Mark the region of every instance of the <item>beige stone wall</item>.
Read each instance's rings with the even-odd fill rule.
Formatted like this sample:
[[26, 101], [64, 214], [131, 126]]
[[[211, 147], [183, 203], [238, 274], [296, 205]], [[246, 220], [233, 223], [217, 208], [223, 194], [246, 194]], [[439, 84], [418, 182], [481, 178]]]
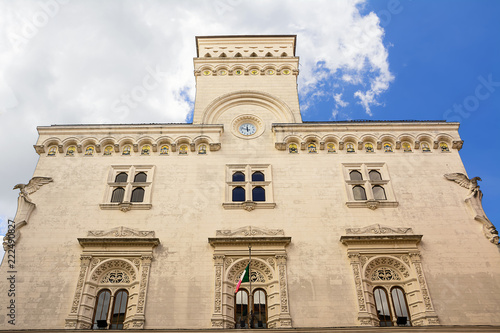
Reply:
[[[285, 103], [247, 105], [234, 94], [235, 104], [212, 110], [213, 125], [52, 126], [39, 128], [40, 136], [35, 148], [40, 156], [34, 175], [52, 177], [53, 181], [31, 195], [36, 207], [16, 246], [17, 285], [17, 329], [37, 328], [50, 329], [63, 328], [70, 312], [78, 280], [82, 250], [77, 238], [86, 236], [88, 230], [105, 230], [121, 226], [141, 230], [153, 230], [160, 243], [153, 251], [146, 308], [145, 328], [210, 328], [214, 305], [214, 249], [207, 241], [219, 230], [233, 230], [248, 226], [266, 229], [282, 229], [292, 242], [286, 247], [289, 309], [293, 327], [358, 326], [358, 304], [353, 273], [347, 254], [347, 247], [340, 242], [346, 228], [359, 228], [377, 224], [393, 227], [411, 227], [414, 233], [424, 237], [418, 246], [422, 257], [422, 265], [435, 311], [442, 325], [500, 325], [500, 256], [498, 247], [488, 242], [482, 231], [482, 225], [474, 220], [464, 201], [468, 191], [443, 177], [446, 173], [465, 172], [458, 150], [461, 146], [457, 123], [418, 122], [414, 123], [302, 123], [298, 118], [295, 125], [272, 125], [298, 112], [294, 75], [228, 77], [200, 76], [195, 117], [201, 123], [202, 113], [216, 97], [230, 91], [253, 90], [257, 87]], [[224, 209], [222, 204], [226, 202], [226, 168], [228, 164], [267, 164], [272, 167], [273, 209]], [[397, 207], [380, 207], [376, 209], [348, 207], [344, 171], [345, 163], [383, 163], [388, 173]], [[111, 166], [155, 166], [151, 190], [151, 210], [102, 210]], [[258, 116], [261, 135], [247, 140], [235, 134], [234, 119], [243, 114]], [[288, 154], [288, 142], [306, 143], [312, 140], [318, 144], [318, 152], [312, 155], [301, 149], [298, 154]], [[396, 148], [397, 142], [405, 140], [412, 142], [413, 152], [406, 153]], [[395, 152], [387, 153], [376, 147], [379, 142], [393, 142]], [[355, 142], [357, 153], [349, 153], [340, 148], [340, 142]], [[159, 145], [149, 156], [140, 156], [142, 144]], [[337, 153], [329, 154], [320, 145], [329, 140], [337, 145]], [[357, 147], [371, 140], [376, 148], [374, 153], [367, 153]], [[82, 146], [74, 157], [64, 156], [68, 145]], [[100, 151], [91, 156], [84, 155], [87, 145], [100, 145]], [[204, 142], [211, 145], [205, 156], [196, 153], [198, 145]], [[138, 145], [130, 156], [121, 156], [125, 144]], [[0, 305], [7, 302], [7, 285], [0, 285]], [[425, 153], [414, 144], [428, 140], [432, 152]], [[168, 156], [161, 156], [158, 149], [163, 142], [172, 148]], [[190, 148], [186, 156], [171, 147], [187, 143]], [[442, 141], [449, 143], [450, 151], [445, 153], [433, 146]], [[103, 148], [110, 143], [116, 149], [111, 156], [103, 156]], [[52, 144], [60, 150], [55, 156], [46, 156]], [[1, 315], [0, 329], [12, 329]], [[0, 274], [5, 277], [7, 269], [4, 259]]]

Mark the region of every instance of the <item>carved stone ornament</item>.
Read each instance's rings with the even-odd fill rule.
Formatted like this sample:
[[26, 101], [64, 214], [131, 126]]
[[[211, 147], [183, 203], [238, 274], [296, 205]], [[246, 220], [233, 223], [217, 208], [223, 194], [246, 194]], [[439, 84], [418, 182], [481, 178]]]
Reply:
[[235, 230], [236, 231], [228, 230], [216, 230], [216, 236], [233, 237], [238, 237], [245, 236], [243, 237], [262, 236], [284, 236], [284, 229], [266, 229], [255, 227], [250, 226], [246, 226]]
[[21, 236], [20, 229], [28, 224], [29, 218], [36, 206], [36, 204], [32, 202], [31, 198], [28, 196], [34, 193], [44, 185], [49, 183], [53, 181], [53, 179], [49, 177], [34, 177], [26, 184], [19, 184], [15, 185], [13, 189], [19, 189], [20, 191], [18, 199], [18, 205], [16, 215], [14, 219], [15, 227], [14, 238], [10, 238], [10, 242], [7, 234], [3, 239], [3, 246], [5, 252], [8, 248], [14, 246], [19, 240]]
[[127, 227], [120, 226], [112, 229], [104, 230], [93, 230], [89, 231], [87, 236], [92, 237], [155, 237], [155, 231], [140, 231], [136, 229], [127, 228]]
[[355, 235], [362, 234], [413, 234], [412, 228], [400, 227], [393, 227], [383, 226], [379, 224], [374, 224], [369, 226], [361, 228], [350, 228], [346, 229], [346, 234], [357, 234]]
[[499, 243], [499, 237], [498, 232], [493, 224], [487, 217], [482, 206], [482, 199], [483, 195], [479, 185], [478, 186], [477, 181], [481, 181], [481, 177], [475, 177], [470, 179], [465, 175], [461, 173], [453, 173], [449, 174], [445, 174], [444, 177], [449, 180], [457, 183], [461, 186], [468, 189], [469, 191], [464, 201], [472, 211], [475, 220], [482, 223], [483, 227], [483, 232], [486, 238], [493, 244], [498, 245]]

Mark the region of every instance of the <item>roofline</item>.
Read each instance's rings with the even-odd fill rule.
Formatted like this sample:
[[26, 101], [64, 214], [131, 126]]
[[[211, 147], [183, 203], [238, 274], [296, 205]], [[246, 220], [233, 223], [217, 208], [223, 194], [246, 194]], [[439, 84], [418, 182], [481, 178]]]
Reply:
[[286, 37], [293, 37], [294, 39], [294, 44], [293, 55], [295, 58], [296, 50], [296, 43], [297, 37], [296, 33], [291, 35], [224, 35], [216, 36], [218, 35], [206, 36], [195, 36], [196, 52], [198, 58], [199, 56], [198, 39], [213, 38], [233, 38], [237, 37], [246, 38], [256, 38], [254, 37], [265, 38]]

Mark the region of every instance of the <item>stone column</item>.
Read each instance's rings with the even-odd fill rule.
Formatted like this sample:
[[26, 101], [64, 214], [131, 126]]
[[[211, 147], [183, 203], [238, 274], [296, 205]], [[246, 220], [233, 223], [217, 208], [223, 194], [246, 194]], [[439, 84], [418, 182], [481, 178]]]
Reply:
[[360, 325], [365, 326], [374, 326], [375, 324], [373, 319], [371, 315], [368, 310], [365, 297], [365, 293], [361, 274], [362, 270], [359, 253], [352, 253], [348, 255], [353, 272], [358, 303], [358, 318]]
[[88, 270], [92, 257], [82, 255], [80, 258], [80, 271], [71, 309], [69, 317], [66, 319], [65, 328], [68, 329], [91, 329], [92, 323], [82, 321], [80, 307], [80, 303], [82, 298], [83, 288], [85, 283]]
[[225, 323], [222, 311], [223, 285], [224, 260], [225, 256], [223, 255], [214, 255], [215, 276], [214, 301], [214, 311], [212, 316], [211, 323], [213, 328], [231, 328], [229, 323]]
[[279, 328], [292, 328], [292, 322], [289, 310], [288, 293], [287, 283], [286, 268], [286, 262], [287, 256], [284, 254], [280, 255], [275, 256], [277, 264], [280, 294], [280, 306], [281, 310], [280, 313], [280, 317]]

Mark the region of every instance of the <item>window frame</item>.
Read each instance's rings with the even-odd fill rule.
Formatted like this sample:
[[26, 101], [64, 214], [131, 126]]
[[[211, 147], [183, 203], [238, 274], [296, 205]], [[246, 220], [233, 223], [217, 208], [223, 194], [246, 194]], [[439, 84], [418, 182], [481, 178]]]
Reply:
[[[343, 163], [343, 174], [345, 186], [346, 200], [346, 206], [353, 208], [358, 208], [367, 207], [371, 209], [375, 209], [381, 207], [397, 207], [398, 205], [392, 186], [387, 166], [385, 163]], [[364, 188], [366, 195], [366, 200], [355, 199], [353, 189], [356, 186], [360, 186]], [[386, 198], [385, 200], [375, 198], [373, 188], [376, 186], [380, 186], [384, 189]], [[370, 171], [378, 171], [382, 178], [381, 180], [372, 180], [370, 177]], [[362, 180], [351, 180], [351, 172], [358, 171], [362, 176]]]
[[[224, 209], [244, 209], [248, 211], [259, 208], [271, 209], [275, 207], [272, 182], [272, 170], [270, 164], [231, 164], [226, 166], [226, 187], [225, 202], [222, 204]], [[234, 188], [241, 187], [245, 190], [245, 201], [233, 201], [232, 193]], [[253, 201], [253, 195], [254, 189], [261, 186], [264, 189], [265, 201]], [[252, 175], [256, 172], [261, 172], [264, 176], [264, 181], [252, 181]], [[245, 177], [245, 181], [233, 181], [233, 174], [241, 172]]]
[[[155, 167], [150, 165], [112, 165], [108, 174], [107, 184], [102, 202], [99, 206], [102, 209], [127, 211], [133, 209], [151, 209], [152, 206], [151, 201], [152, 187]], [[112, 202], [112, 195], [115, 189], [120, 187], [125, 190], [122, 202]], [[134, 190], [139, 188], [143, 188], [144, 192], [143, 200], [140, 202], [132, 202], [132, 195]], [[115, 182], [117, 175], [121, 173], [127, 173], [127, 182]], [[146, 173], [146, 182], [136, 182], [135, 177], [140, 173]]]

